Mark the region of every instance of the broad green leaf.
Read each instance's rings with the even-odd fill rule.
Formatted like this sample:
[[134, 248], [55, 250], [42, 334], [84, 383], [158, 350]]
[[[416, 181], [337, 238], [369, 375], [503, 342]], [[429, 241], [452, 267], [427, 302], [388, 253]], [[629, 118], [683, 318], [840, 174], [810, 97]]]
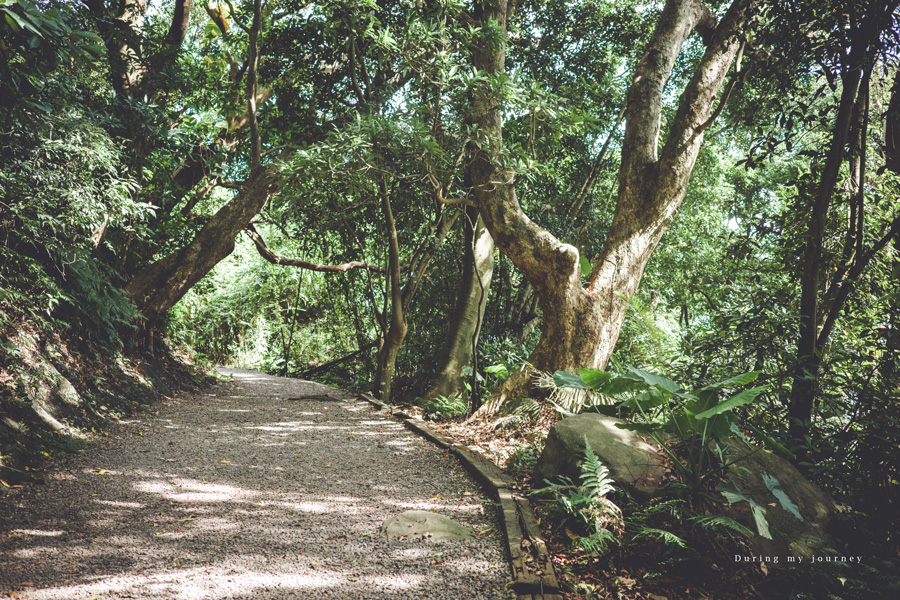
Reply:
[[628, 370], [649, 385], [664, 389], [673, 393], [679, 390], [680, 386], [671, 380], [659, 374], [649, 372], [629, 366]]
[[707, 438], [716, 438], [723, 439], [728, 437], [731, 433], [730, 427], [736, 417], [732, 414], [727, 413], [723, 415], [716, 415], [707, 420], [698, 421], [698, 423], [706, 423]]
[[592, 266], [589, 260], [586, 256], [582, 255], [580, 257], [580, 264], [581, 272], [584, 277], [588, 277], [590, 275]]
[[564, 371], [556, 371], [553, 376], [553, 379], [556, 386], [560, 388], [589, 389], [591, 388], [578, 376]]
[[597, 369], [580, 369], [578, 373], [581, 379], [585, 384], [594, 389], [599, 391], [603, 391], [603, 387], [611, 381], [613, 377], [610, 373]]
[[783, 509], [789, 512], [801, 521], [804, 520], [797, 506], [789, 497], [783, 489], [779, 480], [763, 471], [762, 476], [765, 483], [768, 488], [778, 500]]
[[498, 365], [493, 365], [485, 368], [484, 371], [487, 373], [495, 375], [498, 379], [505, 379], [509, 377], [509, 371], [505, 365], [500, 364]]
[[758, 533], [763, 537], [767, 539], [772, 539], [772, 537], [768, 527], [768, 523], [765, 515], [767, 510], [762, 506], [748, 499], [751, 507], [751, 510]]
[[725, 387], [744, 385], [757, 379], [760, 374], [760, 371], [754, 371], [735, 376], [728, 379], [712, 383], [696, 391], [699, 392], [715, 390]]
[[621, 375], [612, 378], [603, 388], [601, 392], [610, 396], [617, 396], [621, 394], [639, 390], [646, 389], [647, 385], [643, 381], [627, 375]]
[[667, 397], [657, 390], [652, 389], [635, 396], [624, 403], [625, 406], [630, 406], [645, 411], [659, 406], [667, 401]]
[[726, 499], [730, 504], [733, 504], [742, 501], [748, 501], [748, 498], [732, 483], [728, 482], [724, 482], [719, 485], [716, 488]]
[[735, 408], [752, 402], [760, 393], [767, 388], [764, 386], [745, 390], [723, 402], [695, 416], [697, 420], [707, 419], [716, 415], [722, 414]]
[[752, 499], [746, 496], [733, 484], [729, 482], [725, 482], [716, 487], [716, 490], [720, 492], [731, 504], [742, 501], [746, 501], [750, 505], [752, 515], [758, 532], [763, 538], [772, 539], [767, 520], [765, 516], [765, 508], [757, 503]]
[[729, 423], [729, 430], [737, 436], [744, 442], [749, 444], [750, 442], [749, 440], [744, 434], [737, 423], [733, 421]]

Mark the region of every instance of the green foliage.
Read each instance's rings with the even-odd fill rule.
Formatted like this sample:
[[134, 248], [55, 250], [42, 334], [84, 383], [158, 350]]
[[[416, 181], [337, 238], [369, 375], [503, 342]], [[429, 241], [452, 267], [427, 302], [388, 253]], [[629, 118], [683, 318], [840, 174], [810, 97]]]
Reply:
[[613, 483], [608, 470], [601, 462], [585, 437], [584, 461], [581, 466], [580, 485], [575, 485], [570, 478], [564, 476], [560, 478], [561, 483], [547, 482], [549, 487], [533, 490], [533, 494], [551, 493], [565, 515], [564, 524], [570, 524], [578, 530], [578, 534], [574, 535], [573, 541], [589, 554], [604, 554], [610, 545], [619, 542], [616, 532], [620, 531], [622, 519], [621, 509], [606, 497], [614, 491]]
[[420, 404], [426, 419], [435, 420], [442, 420], [462, 416], [468, 413], [468, 407], [464, 399], [458, 398], [452, 398], [444, 396], [437, 396], [436, 398], [424, 401]]
[[73, 8], [68, 3], [53, 1], [39, 4], [30, 0], [1, 0], [0, 5], [0, 82], [4, 91], [0, 98], [0, 120], [7, 129], [13, 117], [30, 120], [37, 115], [36, 124], [40, 124], [40, 115], [50, 114], [54, 108], [45, 98], [49, 80], [57, 68], [67, 63], [79, 67], [97, 59], [104, 50], [101, 39], [94, 33], [79, 28]]
[[[49, 327], [74, 328], [88, 338], [109, 346], [121, 346], [123, 337], [130, 333], [134, 316], [133, 306], [122, 292], [120, 275], [101, 259], [108, 246], [94, 247], [105, 229], [116, 228], [138, 238], [146, 233], [144, 225], [153, 212], [153, 206], [135, 198], [137, 182], [128, 171], [121, 147], [89, 113], [88, 108], [77, 104], [50, 105], [52, 113], [31, 115], [40, 122], [19, 123], [0, 137], [0, 296], [0, 320], [13, 322], [26, 317]], [[44, 79], [43, 93], [66, 91], [86, 83], [75, 74], [59, 74], [57, 78]]]
[[[615, 375], [595, 369], [581, 369], [578, 377], [561, 371], [554, 374], [554, 382], [561, 387], [588, 387], [603, 395], [614, 397], [619, 401], [618, 407], [640, 420], [617, 426], [651, 436], [669, 455], [685, 483], [695, 490], [708, 479], [722, 476], [721, 464], [716, 464], [709, 452], [709, 441], [725, 439], [737, 432], [738, 416], [734, 410], [751, 402], [767, 388], [761, 386], [740, 391], [722, 398], [722, 392], [743, 386], [757, 379], [759, 372], [747, 373], [698, 387], [689, 392], [673, 381], [661, 375], [629, 366], [627, 374]], [[685, 459], [685, 464], [679, 459], [673, 439], [677, 441], [678, 450]]]
[[757, 531], [760, 536], [769, 539], [773, 539], [769, 529], [766, 517], [766, 507], [759, 504], [751, 498], [743, 494], [737, 486], [732, 483], [722, 483], [716, 489], [727, 499], [729, 503], [744, 501], [750, 505], [751, 511]]
[[721, 515], [696, 515], [689, 518], [691, 523], [705, 530], [717, 532], [723, 532], [729, 529], [738, 533], [747, 538], [752, 538], [754, 534], [750, 529], [732, 518]]
[[541, 447], [535, 444], [517, 445], [507, 460], [507, 467], [515, 473], [524, 474], [529, 474], [533, 472], [539, 458]]

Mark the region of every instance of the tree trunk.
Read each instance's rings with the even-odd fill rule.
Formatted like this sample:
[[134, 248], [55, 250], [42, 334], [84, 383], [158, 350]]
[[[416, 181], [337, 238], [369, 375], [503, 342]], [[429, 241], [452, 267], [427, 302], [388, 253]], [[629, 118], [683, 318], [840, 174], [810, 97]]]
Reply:
[[[788, 406], [789, 436], [796, 445], [803, 446], [810, 429], [822, 354], [821, 339], [828, 336], [820, 331], [824, 315], [830, 309], [820, 305], [820, 278], [823, 270], [822, 259], [829, 213], [848, 142], [852, 147], [850, 153], [856, 166], [854, 175], [858, 189], [851, 190], [851, 196], [862, 192], [864, 173], [859, 171], [865, 165], [859, 160], [864, 144], [861, 112], [866, 108], [861, 106], [863, 97], [868, 98], [861, 84], [869, 78], [864, 73], [869, 58], [865, 53], [868, 41], [856, 35], [843, 68], [841, 97], [829, 147], [812, 203], [808, 227], [806, 232], [799, 272], [801, 292], [799, 311], [799, 332], [797, 346], [797, 359]], [[847, 240], [854, 246], [845, 251], [846, 267], [862, 259], [856, 252], [856, 241], [862, 242], [855, 223], [849, 223]], [[856, 144], [849, 140], [854, 113], [860, 122], [856, 127]], [[836, 292], [844, 291], [843, 298], [849, 293], [849, 287], [836, 282], [831, 289]]]
[[[540, 339], [528, 362], [539, 371], [572, 370], [583, 367], [604, 368], [611, 355], [630, 300], [637, 289], [647, 261], [678, 210], [703, 139], [703, 133], [712, 120], [712, 108], [732, 62], [740, 49], [743, 27], [756, 8], [758, 0], [735, 0], [717, 28], [713, 13], [697, 0], [668, 0], [647, 49], [635, 71], [626, 106], [626, 126], [619, 177], [619, 190], [615, 214], [604, 248], [585, 288], [582, 284], [578, 250], [563, 243], [531, 221], [522, 211], [516, 199], [513, 174], [499, 158], [502, 127], [496, 99], [487, 91], [474, 95], [470, 120], [487, 139], [469, 147], [470, 172], [476, 204], [497, 245], [527, 277], [538, 296], [545, 322]], [[663, 91], [684, 41], [696, 28], [709, 44], [681, 97], [664, 147], [657, 157]], [[530, 369], [522, 369], [500, 386], [475, 416], [492, 415], [506, 399], [529, 395], [532, 381]], [[475, 67], [489, 75], [504, 72], [504, 45], [483, 44], [472, 53]], [[482, 22], [495, 21], [501, 28], [506, 28], [508, 4], [503, 0], [493, 0], [477, 15]]]
[[450, 323], [450, 329], [435, 380], [424, 396], [429, 400], [439, 396], [450, 397], [460, 396], [464, 390], [464, 376], [461, 369], [466, 366], [476, 369], [476, 350], [492, 278], [494, 262], [494, 243], [476, 210], [468, 207], [466, 211], [463, 272], [456, 304]]
[[888, 311], [888, 322], [885, 328], [885, 348], [882, 371], [883, 396], [887, 399], [896, 398], [895, 402], [900, 399], [900, 372], [897, 367], [897, 361], [900, 357], [900, 233], [894, 236], [891, 251], [891, 280], [893, 284], [893, 291], [890, 296]]
[[218, 263], [233, 251], [235, 238], [249, 224], [251, 219], [260, 211], [274, 191], [275, 176], [265, 168], [259, 168], [252, 173], [239, 193], [216, 213], [188, 245], [151, 265], [132, 279], [125, 288], [146, 320], [145, 327], [150, 329], [164, 313], [181, 299], [185, 293]]
[[395, 224], [385, 175], [381, 174], [378, 180], [379, 192], [389, 245], [388, 285], [391, 302], [389, 326], [378, 353], [378, 364], [374, 386], [377, 398], [390, 403], [392, 382], [397, 356], [408, 331], [406, 317], [403, 305], [403, 297], [400, 279], [399, 241]]

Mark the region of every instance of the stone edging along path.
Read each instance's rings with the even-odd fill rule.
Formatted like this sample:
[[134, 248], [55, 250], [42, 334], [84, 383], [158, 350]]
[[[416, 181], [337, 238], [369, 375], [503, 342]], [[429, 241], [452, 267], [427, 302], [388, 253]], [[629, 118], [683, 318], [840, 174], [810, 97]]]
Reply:
[[514, 481], [500, 470], [495, 464], [447, 436], [429, 427], [420, 419], [413, 418], [405, 412], [393, 410], [391, 406], [366, 394], [360, 394], [359, 398], [365, 400], [380, 409], [403, 421], [407, 427], [457, 456], [460, 461], [480, 482], [499, 505], [502, 523], [504, 527], [514, 581], [512, 586], [519, 600], [561, 600], [558, 583], [550, 556], [531, 505], [527, 498], [514, 492], [515, 486]]

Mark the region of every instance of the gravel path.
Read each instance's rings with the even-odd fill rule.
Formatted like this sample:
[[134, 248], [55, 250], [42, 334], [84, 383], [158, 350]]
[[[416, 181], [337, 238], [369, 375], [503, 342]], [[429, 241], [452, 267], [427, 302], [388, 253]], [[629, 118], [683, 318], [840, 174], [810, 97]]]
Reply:
[[[241, 370], [221, 370], [235, 379], [206, 392], [160, 403], [113, 430], [106, 440], [58, 463], [48, 472], [43, 486], [0, 493], [0, 596], [33, 600], [109, 600], [123, 598], [157, 598], [166, 600], [319, 598], [338, 599], [448, 599], [510, 598], [505, 588], [510, 576], [495, 508], [453, 458], [374, 410], [370, 405], [328, 386]], [[475, 541], [432, 543], [381, 539], [378, 531], [385, 518], [406, 510], [430, 510], [450, 517], [480, 533]]]

